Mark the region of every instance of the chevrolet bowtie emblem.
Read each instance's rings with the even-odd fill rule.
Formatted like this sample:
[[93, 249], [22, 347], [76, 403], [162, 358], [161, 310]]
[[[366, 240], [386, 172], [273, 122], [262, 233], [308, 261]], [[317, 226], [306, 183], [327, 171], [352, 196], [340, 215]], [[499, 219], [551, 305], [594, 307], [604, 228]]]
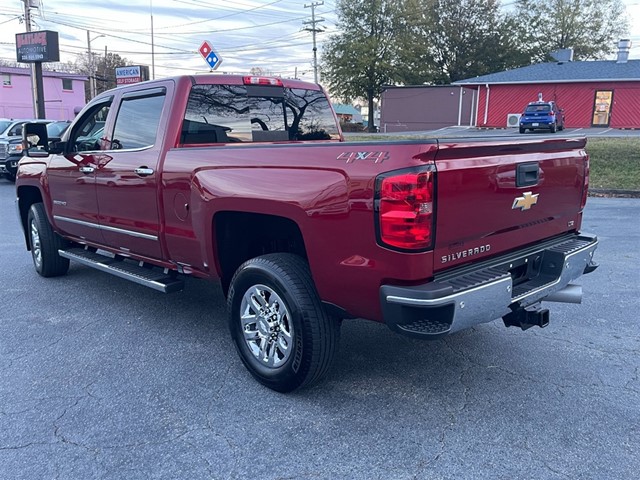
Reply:
[[520, 197], [516, 197], [512, 205], [512, 209], [520, 209], [521, 211], [528, 210], [537, 203], [539, 194], [532, 194], [532, 192], [526, 192]]

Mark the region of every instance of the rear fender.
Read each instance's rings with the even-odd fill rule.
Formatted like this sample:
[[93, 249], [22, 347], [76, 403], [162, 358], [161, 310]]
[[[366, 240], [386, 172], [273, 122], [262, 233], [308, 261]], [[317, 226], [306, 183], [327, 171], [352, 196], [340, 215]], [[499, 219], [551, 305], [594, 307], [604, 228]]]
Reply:
[[312, 273], [326, 260], [326, 238], [318, 234], [323, 231], [328, 232], [320, 223], [329, 220], [346, 219], [350, 212], [347, 180], [341, 172], [330, 170], [314, 170], [299, 168], [231, 168], [201, 170], [195, 174], [192, 185], [192, 209], [194, 232], [197, 237], [205, 240], [201, 244], [203, 249], [202, 254], [209, 265], [216, 265], [217, 273], [221, 274], [214, 231], [212, 227], [214, 216], [220, 212], [243, 212], [276, 216], [291, 220], [297, 225], [302, 235]]

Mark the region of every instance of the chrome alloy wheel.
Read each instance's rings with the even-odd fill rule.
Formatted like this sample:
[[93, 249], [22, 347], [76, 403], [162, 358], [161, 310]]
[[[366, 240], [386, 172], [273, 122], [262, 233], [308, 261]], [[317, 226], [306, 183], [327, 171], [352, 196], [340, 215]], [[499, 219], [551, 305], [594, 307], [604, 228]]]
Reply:
[[34, 220], [30, 224], [30, 229], [31, 245], [32, 255], [37, 267], [40, 267], [42, 264], [42, 252], [39, 232]]
[[293, 349], [293, 326], [291, 316], [284, 302], [275, 291], [265, 285], [257, 284], [248, 289], [243, 296], [240, 308], [242, 327], [245, 342], [254, 356], [259, 360], [262, 365], [272, 368], [277, 368], [286, 362], [290, 356]]

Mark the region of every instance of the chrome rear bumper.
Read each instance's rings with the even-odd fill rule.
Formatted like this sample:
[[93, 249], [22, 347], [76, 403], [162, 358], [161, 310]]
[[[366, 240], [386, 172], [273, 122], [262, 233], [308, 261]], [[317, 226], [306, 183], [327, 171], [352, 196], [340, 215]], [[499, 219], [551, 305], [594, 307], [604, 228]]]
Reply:
[[[449, 273], [429, 283], [417, 286], [401, 286], [385, 285], [380, 288], [380, 293], [384, 320], [390, 328], [401, 333], [424, 338], [433, 338], [497, 319], [516, 311], [536, 304], [549, 297], [549, 301], [568, 301], [575, 303], [577, 295], [559, 295], [572, 282], [585, 273], [593, 271], [597, 266], [592, 261], [598, 242], [597, 237], [588, 235], [575, 235], [544, 243], [538, 248], [529, 248], [486, 262], [474, 268], [466, 268], [454, 273]], [[527, 274], [522, 276], [523, 267]]]

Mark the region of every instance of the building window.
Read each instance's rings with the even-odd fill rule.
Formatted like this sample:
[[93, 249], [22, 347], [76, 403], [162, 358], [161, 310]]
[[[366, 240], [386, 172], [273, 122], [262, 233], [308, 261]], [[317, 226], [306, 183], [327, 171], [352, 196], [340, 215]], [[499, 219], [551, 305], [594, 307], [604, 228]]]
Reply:
[[69, 91], [73, 90], [72, 81], [72, 80], [67, 78], [63, 78], [62, 81], [62, 89], [65, 90]]
[[3, 86], [11, 86], [11, 75], [9, 74], [3, 74], [2, 78], [3, 82]]

